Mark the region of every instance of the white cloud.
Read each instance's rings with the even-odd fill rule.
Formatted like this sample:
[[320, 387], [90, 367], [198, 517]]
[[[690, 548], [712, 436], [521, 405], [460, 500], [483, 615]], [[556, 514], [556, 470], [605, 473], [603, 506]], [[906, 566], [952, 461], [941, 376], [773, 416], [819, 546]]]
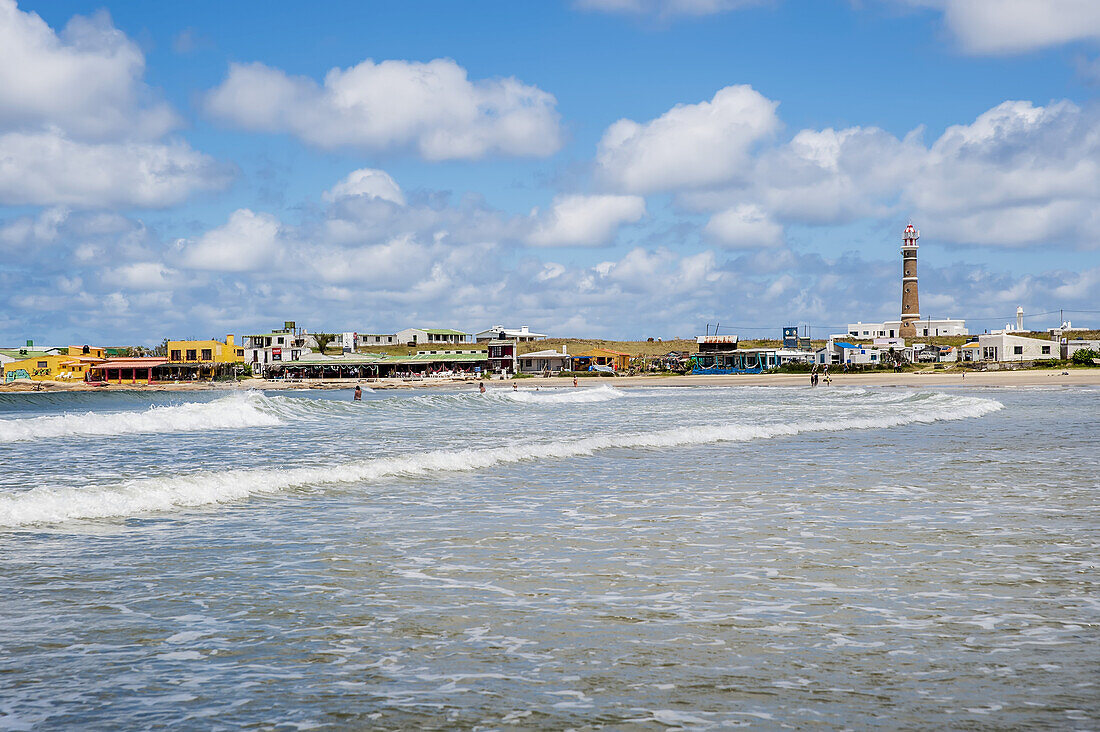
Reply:
[[226, 224], [205, 233], [196, 242], [184, 241], [179, 243], [183, 251], [181, 261], [184, 266], [194, 269], [227, 272], [246, 272], [275, 266], [282, 249], [280, 239], [281, 225], [279, 220], [269, 214], [254, 212], [248, 209], [237, 209], [229, 218]]
[[195, 191], [221, 188], [230, 180], [227, 171], [210, 157], [192, 150], [185, 142], [165, 144], [139, 142], [79, 143], [56, 131], [37, 133], [11, 133], [0, 135], [0, 205], [51, 205], [62, 204], [80, 207], [127, 206], [161, 207], [179, 203]]
[[966, 50], [979, 54], [999, 54], [1020, 52], [1082, 40], [1100, 40], [1100, 3], [1095, 0], [934, 0], [930, 3], [926, 0], [918, 4], [931, 4], [943, 9], [945, 22]]
[[705, 230], [716, 242], [735, 245], [739, 242], [777, 242], [776, 224], [796, 223], [818, 225], [847, 223], [867, 218], [916, 216], [941, 241], [1007, 247], [1055, 244], [1093, 249], [1100, 244], [1093, 234], [1100, 213], [1100, 108], [1081, 108], [1066, 100], [1039, 107], [1027, 101], [1007, 101], [987, 111], [968, 124], [951, 126], [929, 146], [922, 141], [920, 127], [901, 139], [874, 127], [798, 131], [788, 143], [762, 149], [744, 164], [745, 177], [708, 189], [684, 188], [677, 193], [677, 203], [693, 211], [716, 212]]
[[639, 193], [714, 185], [729, 181], [744, 173], [754, 146], [774, 133], [779, 124], [775, 111], [777, 104], [745, 84], [721, 88], [709, 102], [676, 106], [658, 118], [642, 124], [627, 119], [619, 120], [606, 130], [599, 144], [597, 159], [600, 173], [607, 182], [623, 190]]
[[375, 169], [359, 169], [351, 173], [323, 194], [322, 199], [329, 202], [352, 197], [361, 196], [389, 201], [399, 205], [405, 205], [405, 199], [400, 188], [390, 175], [384, 171]]
[[162, 291], [171, 289], [175, 285], [174, 278], [178, 273], [160, 262], [136, 262], [118, 267], [106, 273], [106, 279], [113, 285], [136, 291]]
[[600, 246], [608, 243], [622, 224], [638, 222], [646, 213], [645, 200], [641, 196], [619, 195], [569, 195], [556, 197], [550, 212], [537, 218], [533, 230], [526, 240], [534, 246]]
[[981, 114], [972, 124], [951, 126], [930, 148], [923, 166], [907, 185], [903, 195], [921, 215], [936, 221], [943, 235], [966, 243], [1013, 246], [1065, 241], [1089, 248], [1100, 246], [1093, 233], [1100, 204], [1100, 117], [1096, 110], [1084, 110], [1067, 101], [1037, 107], [1028, 102], [1009, 101]]
[[766, 212], [756, 205], [743, 204], [714, 214], [705, 228], [705, 232], [714, 240], [724, 246], [749, 248], [780, 246], [783, 242], [783, 230], [781, 226], [770, 219]]
[[59, 35], [36, 14], [19, 10], [13, 0], [0, 0], [0, 205], [67, 205], [77, 207], [137, 206], [160, 207], [178, 203], [196, 191], [223, 187], [230, 178], [227, 170], [181, 141], [159, 141], [179, 120], [168, 105], [151, 99], [153, 93], [142, 80], [146, 60], [137, 45], [113, 25], [104, 11], [89, 18], [74, 16]]
[[0, 128], [22, 129], [48, 125], [60, 126], [71, 135], [102, 139], [124, 135], [149, 139], [158, 137], [178, 123], [176, 114], [164, 103], [146, 103], [150, 93], [141, 80], [144, 70], [144, 58], [138, 46], [112, 25], [108, 14], [101, 12], [89, 18], [74, 16], [59, 35], [35, 13], [20, 11], [13, 0], [0, 1]]
[[348, 147], [371, 151], [412, 147], [428, 160], [475, 159], [493, 153], [522, 156], [544, 156], [554, 152], [562, 145], [554, 96], [512, 78], [470, 81], [464, 68], [449, 59], [438, 59], [425, 63], [391, 60], [376, 63], [369, 59], [347, 69], [333, 68], [326, 74], [323, 86], [306, 77], [295, 77], [259, 63], [231, 65], [226, 80], [206, 96], [205, 107], [215, 117], [249, 130], [290, 133], [312, 145], [326, 149]]

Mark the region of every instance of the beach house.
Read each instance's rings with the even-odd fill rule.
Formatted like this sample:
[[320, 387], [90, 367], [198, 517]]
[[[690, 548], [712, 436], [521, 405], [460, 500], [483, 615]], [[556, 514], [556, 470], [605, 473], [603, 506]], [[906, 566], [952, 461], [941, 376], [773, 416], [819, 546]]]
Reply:
[[629, 367], [629, 362], [632, 357], [631, 354], [604, 348], [594, 348], [577, 354], [573, 359], [573, 365], [576, 370], [590, 370], [596, 367], [609, 368], [616, 372], [626, 371]]
[[396, 333], [398, 343], [410, 345], [431, 345], [460, 344], [472, 342], [472, 335], [463, 331], [448, 329], [416, 328], [407, 328]]
[[965, 361], [999, 362], [1019, 362], [1035, 360], [1060, 358], [1059, 344], [1055, 341], [1025, 337], [1002, 331], [990, 334], [979, 335], [976, 340], [963, 345], [960, 350]]
[[517, 366], [521, 373], [538, 374], [544, 374], [548, 373], [555, 374], [569, 369], [572, 358], [567, 352], [567, 346], [563, 345], [560, 352], [553, 350], [544, 350], [521, 354], [518, 358]]
[[506, 328], [501, 325], [497, 325], [482, 331], [475, 334], [475, 338], [476, 342], [485, 342], [493, 340], [513, 340], [521, 343], [546, 339], [548, 335], [529, 331], [529, 326], [525, 325], [518, 329], [512, 328]]
[[488, 370], [493, 373], [507, 373], [514, 374], [517, 370], [517, 355], [518, 345], [516, 341], [512, 340], [495, 339], [487, 342], [487, 348]]

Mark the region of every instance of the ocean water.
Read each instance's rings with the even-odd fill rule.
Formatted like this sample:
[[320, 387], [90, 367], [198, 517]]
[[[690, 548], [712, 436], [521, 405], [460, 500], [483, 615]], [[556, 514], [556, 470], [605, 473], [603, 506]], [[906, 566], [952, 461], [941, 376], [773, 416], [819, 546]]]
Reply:
[[349, 391], [33, 394], [0, 396], [0, 729], [555, 729], [782, 728], [859, 729], [1000, 728], [1097, 729], [1100, 725], [1100, 388], [933, 389], [820, 387], [546, 388], [525, 380], [522, 390], [368, 391], [354, 404]]

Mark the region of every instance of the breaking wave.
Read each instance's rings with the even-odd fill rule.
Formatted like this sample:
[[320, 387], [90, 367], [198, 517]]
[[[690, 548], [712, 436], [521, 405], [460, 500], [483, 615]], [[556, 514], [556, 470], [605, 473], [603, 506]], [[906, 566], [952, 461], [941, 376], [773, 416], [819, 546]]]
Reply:
[[10, 527], [139, 514], [221, 503], [304, 487], [359, 483], [445, 471], [468, 471], [524, 461], [580, 457], [615, 448], [661, 448], [764, 439], [808, 433], [896, 427], [905, 425], [980, 417], [1003, 408], [999, 402], [990, 399], [932, 394], [914, 400], [913, 404], [889, 414], [822, 421], [800, 421], [771, 424], [742, 424], [700, 425], [643, 432], [598, 435], [567, 440], [523, 442], [495, 448], [432, 451], [356, 461], [337, 466], [278, 469], [231, 470], [169, 477], [134, 479], [113, 485], [80, 487], [41, 487], [20, 493], [0, 495], [0, 526]]
[[589, 388], [578, 389], [568, 388], [555, 388], [544, 390], [525, 389], [517, 391], [507, 391], [499, 390], [491, 393], [498, 394], [507, 399], [518, 402], [533, 404], [584, 403], [603, 402], [621, 398], [627, 395], [623, 391], [609, 386], [600, 386]]
[[282, 424], [277, 403], [257, 392], [237, 393], [208, 402], [195, 402], [166, 406], [153, 406], [143, 411], [70, 413], [61, 415], [0, 419], [0, 443], [77, 436], [109, 436], [144, 433], [176, 432], [271, 426]]

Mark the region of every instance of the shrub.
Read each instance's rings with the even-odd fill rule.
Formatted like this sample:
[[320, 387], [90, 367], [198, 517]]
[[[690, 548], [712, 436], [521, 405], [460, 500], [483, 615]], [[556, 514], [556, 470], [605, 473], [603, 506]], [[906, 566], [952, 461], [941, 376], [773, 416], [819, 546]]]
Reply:
[[1100, 359], [1100, 352], [1090, 349], [1082, 349], [1075, 352], [1070, 360], [1075, 364], [1080, 365], [1092, 365], [1092, 359]]

